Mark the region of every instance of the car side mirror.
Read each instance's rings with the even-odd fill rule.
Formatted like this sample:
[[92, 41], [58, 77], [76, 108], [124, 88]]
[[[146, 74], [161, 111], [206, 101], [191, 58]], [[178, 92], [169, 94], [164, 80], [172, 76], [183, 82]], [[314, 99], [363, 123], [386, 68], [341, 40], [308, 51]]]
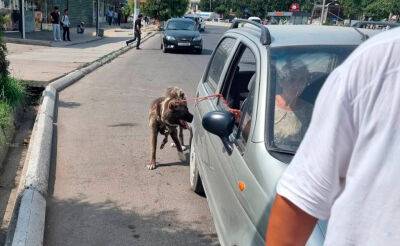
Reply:
[[229, 112], [225, 111], [212, 111], [205, 114], [202, 120], [202, 124], [205, 129], [206, 130], [211, 133], [220, 137], [225, 147], [230, 154], [232, 152], [232, 148], [229, 141], [229, 137], [233, 131], [233, 129], [235, 121], [233, 114]]

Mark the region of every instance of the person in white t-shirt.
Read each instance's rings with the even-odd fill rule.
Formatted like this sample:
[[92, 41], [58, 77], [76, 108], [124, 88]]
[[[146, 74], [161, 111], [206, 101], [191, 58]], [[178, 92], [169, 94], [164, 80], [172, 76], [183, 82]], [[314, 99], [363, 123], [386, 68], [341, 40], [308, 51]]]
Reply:
[[305, 245], [318, 219], [325, 220], [329, 219], [324, 245], [399, 245], [400, 241], [400, 65], [400, 28], [395, 28], [375, 36], [358, 47], [341, 66], [332, 72], [319, 94], [309, 128], [294, 158], [277, 185], [277, 195], [271, 211], [265, 243], [269, 246], [284, 245]]

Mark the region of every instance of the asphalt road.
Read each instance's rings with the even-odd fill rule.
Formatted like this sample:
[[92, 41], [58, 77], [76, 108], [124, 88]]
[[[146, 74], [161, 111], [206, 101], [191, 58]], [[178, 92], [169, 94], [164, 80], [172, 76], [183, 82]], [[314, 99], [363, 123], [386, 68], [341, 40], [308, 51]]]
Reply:
[[152, 171], [147, 170], [146, 165], [149, 160], [150, 149], [149, 144], [148, 109], [152, 100], [162, 95], [168, 86], [178, 86], [183, 88], [189, 96], [193, 96], [197, 85], [211, 54], [224, 30], [222, 27], [209, 28], [204, 36], [204, 54], [163, 54], [160, 50], [160, 37], [156, 36], [145, 43], [140, 51], [132, 50], [97, 70], [60, 93], [55, 138], [56, 144], [53, 152], [51, 195], [48, 204], [46, 219], [45, 245], [218, 245], [218, 240], [206, 199], [191, 192], [189, 185], [189, 168], [187, 163], [180, 163], [175, 149], [168, 146], [163, 150], [158, 152], [158, 168]]

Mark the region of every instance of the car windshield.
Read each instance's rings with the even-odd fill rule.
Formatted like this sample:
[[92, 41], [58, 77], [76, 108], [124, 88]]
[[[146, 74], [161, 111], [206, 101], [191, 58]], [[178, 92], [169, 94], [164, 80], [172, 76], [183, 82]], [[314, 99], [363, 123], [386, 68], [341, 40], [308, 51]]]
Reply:
[[169, 21], [167, 25], [166, 30], [188, 30], [192, 31], [195, 30], [195, 23], [191, 21], [175, 20], [177, 21]]
[[330, 72], [343, 62], [346, 58], [356, 46], [300, 46], [298, 47], [287, 47], [273, 48], [271, 51], [270, 76], [270, 92], [269, 115], [270, 121], [266, 125], [268, 128], [270, 147], [278, 151], [294, 154], [298, 147], [307, 129], [310, 122], [313, 108], [317, 95]]

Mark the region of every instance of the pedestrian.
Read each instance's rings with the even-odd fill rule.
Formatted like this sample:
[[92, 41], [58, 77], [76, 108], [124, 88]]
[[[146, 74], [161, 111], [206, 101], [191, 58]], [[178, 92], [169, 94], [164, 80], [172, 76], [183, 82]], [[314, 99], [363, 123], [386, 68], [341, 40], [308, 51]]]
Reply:
[[64, 12], [64, 14], [61, 21], [63, 28], [63, 41], [66, 41], [66, 35], [68, 41], [72, 41], [70, 39], [70, 23], [68, 13], [68, 9], [65, 9]]
[[358, 47], [343, 64], [333, 71], [325, 83], [318, 96], [309, 128], [295, 156], [281, 178], [277, 186], [277, 195], [271, 211], [266, 239], [267, 246], [286, 245], [304, 245], [318, 220], [329, 220], [324, 245], [399, 245], [400, 239], [400, 192], [396, 191], [400, 184], [400, 166], [399, 161], [400, 147], [400, 55], [400, 28], [394, 28], [373, 37]]
[[134, 38], [127, 41], [126, 40], [126, 45], [128, 45], [133, 42], [137, 39], [136, 49], [140, 49], [141, 36], [141, 32], [142, 24], [141, 25], [143, 15], [141, 14], [139, 14], [137, 19], [135, 20], [134, 27]]
[[110, 27], [112, 23], [112, 16], [113, 16], [111, 8], [109, 8], [107, 12], [107, 20]]
[[113, 24], [116, 25], [118, 24], [118, 15], [116, 11], [113, 11]]
[[118, 26], [120, 26], [121, 25], [122, 13], [121, 9], [118, 9], [117, 15], [118, 13], [117, 22]]
[[61, 41], [60, 30], [60, 14], [59, 10], [57, 6], [55, 6], [53, 12], [51, 12], [50, 17], [51, 15], [51, 19], [53, 31], [53, 40], [57, 42], [57, 41]]

